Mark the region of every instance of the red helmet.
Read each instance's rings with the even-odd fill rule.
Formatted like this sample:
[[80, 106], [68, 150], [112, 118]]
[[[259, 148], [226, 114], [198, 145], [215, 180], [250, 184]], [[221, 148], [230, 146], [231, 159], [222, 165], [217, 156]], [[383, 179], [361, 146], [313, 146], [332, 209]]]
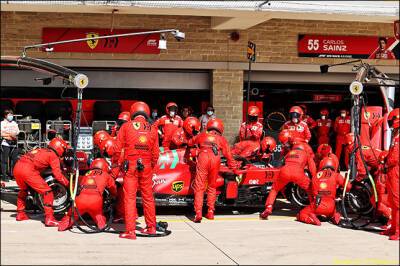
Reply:
[[331, 153], [332, 153], [332, 147], [328, 144], [322, 144], [318, 146], [317, 153], [321, 155], [322, 157], [326, 157], [327, 156]]
[[260, 114], [260, 109], [256, 106], [249, 106], [248, 111], [248, 115], [250, 116], [254, 116], [258, 117]]
[[206, 130], [208, 131], [211, 130], [215, 130], [219, 132], [221, 134], [223, 134], [224, 130], [224, 125], [221, 119], [215, 118], [209, 120], [206, 126]]
[[329, 114], [329, 112], [327, 108], [324, 108], [320, 110], [320, 114], [324, 116], [328, 116]]
[[278, 137], [279, 141], [283, 144], [284, 144], [288, 143], [291, 138], [291, 134], [289, 130], [285, 129], [283, 129], [280, 133]]
[[389, 114], [387, 119], [390, 127], [394, 128], [399, 128], [400, 126], [400, 108], [394, 108]]
[[201, 124], [199, 120], [195, 117], [192, 117], [190, 116], [186, 118], [183, 123], [183, 128], [187, 134], [191, 135], [191, 136], [195, 135], [194, 132], [195, 131], [199, 132], [201, 127]]
[[268, 136], [264, 138], [263, 138], [261, 142], [261, 148], [263, 152], [270, 152], [272, 153], [275, 149], [277, 145], [277, 144], [274, 138]]
[[111, 137], [101, 142], [99, 149], [100, 148], [101, 153], [106, 152], [108, 156], [113, 156], [115, 149], [116, 143], [117, 143], [115, 139]]
[[128, 121], [130, 121], [130, 113], [126, 111], [122, 112], [121, 112], [118, 117], [119, 120]]
[[48, 147], [49, 148], [56, 152], [56, 153], [59, 157], [63, 156], [63, 155], [66, 150], [71, 148], [69, 144], [62, 139], [57, 137], [55, 137], [49, 142]]
[[130, 112], [131, 118], [133, 118], [136, 116], [141, 115], [146, 117], [146, 118], [150, 116], [150, 109], [148, 105], [144, 102], [140, 101], [139, 102], [135, 102], [135, 103], [131, 105]]
[[105, 172], [108, 172], [109, 170], [109, 165], [105, 158], [97, 158], [92, 161], [90, 165], [90, 169], [99, 169]]
[[304, 113], [301, 107], [297, 106], [294, 106], [290, 108], [289, 113], [296, 113], [300, 115], [301, 117]]
[[109, 133], [103, 130], [101, 130], [96, 132], [93, 138], [93, 142], [95, 146], [100, 147], [100, 146], [102, 142], [103, 141], [108, 138], [110, 138], [110, 137]]
[[178, 105], [174, 102], [169, 102], [166, 106], [165, 110], [168, 115], [170, 114], [170, 110], [168, 110], [172, 107], [176, 107], [174, 108], [178, 109]]
[[338, 160], [336, 156], [329, 156], [322, 159], [319, 164], [319, 170], [323, 170], [324, 169], [329, 168], [336, 172], [339, 166], [339, 164]]
[[345, 137], [345, 144], [349, 145], [353, 143], [354, 141], [354, 133], [347, 133]]

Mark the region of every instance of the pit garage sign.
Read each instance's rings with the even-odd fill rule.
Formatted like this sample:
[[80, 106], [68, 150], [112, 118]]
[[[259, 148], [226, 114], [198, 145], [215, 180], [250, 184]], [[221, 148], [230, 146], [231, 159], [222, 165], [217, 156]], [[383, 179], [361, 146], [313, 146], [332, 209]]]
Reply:
[[340, 36], [318, 35], [300, 35], [298, 37], [298, 53], [299, 57], [339, 58], [373, 59], [400, 59], [400, 46], [399, 41], [392, 37], [362, 36]]
[[[71, 43], [61, 44], [53, 46], [51, 52], [70, 52], [93, 53], [131, 53], [154, 54], [158, 54], [161, 52], [158, 48], [158, 42], [160, 38], [160, 34], [150, 34], [146, 35], [141, 35], [125, 37], [117, 37]], [[148, 31], [150, 30], [114, 29], [111, 33], [110, 29], [80, 28], [43, 28], [42, 35], [42, 39], [43, 43], [53, 42], [66, 40], [95, 37], [116, 34]], [[46, 51], [45, 47], [42, 51]]]

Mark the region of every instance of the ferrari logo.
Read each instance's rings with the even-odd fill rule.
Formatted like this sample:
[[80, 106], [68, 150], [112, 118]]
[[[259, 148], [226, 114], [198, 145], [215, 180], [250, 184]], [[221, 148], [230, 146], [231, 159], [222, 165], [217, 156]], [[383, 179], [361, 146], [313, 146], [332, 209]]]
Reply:
[[[95, 40], [87, 40], [87, 45], [88, 43], [89, 48], [94, 49], [97, 47], [98, 43], [99, 40], [97, 39]], [[97, 33], [91, 32], [86, 34], [86, 38], [90, 38], [99, 37], [99, 34]]]
[[172, 185], [172, 190], [175, 192], [179, 192], [183, 189], [184, 185], [184, 182], [182, 181], [175, 181], [177, 182], [173, 182]]
[[36, 149], [31, 151], [32, 154], [35, 154], [39, 151]]
[[321, 190], [322, 189], [326, 189], [327, 188], [327, 184], [324, 182], [323, 181], [320, 185]]
[[371, 116], [370, 112], [365, 111], [364, 114], [365, 119], [368, 120]]
[[92, 174], [92, 171], [90, 169], [85, 175], [87, 176]]
[[317, 178], [321, 178], [323, 174], [323, 172], [318, 172], [317, 174]]
[[147, 140], [146, 136], [143, 136], [143, 135], [139, 137], [139, 142], [142, 143], [146, 143], [147, 141]]
[[240, 174], [236, 176], [236, 182], [239, 184], [242, 182], [243, 176], [244, 175]]
[[138, 130], [140, 127], [140, 122], [133, 122], [133, 126], [135, 130]]

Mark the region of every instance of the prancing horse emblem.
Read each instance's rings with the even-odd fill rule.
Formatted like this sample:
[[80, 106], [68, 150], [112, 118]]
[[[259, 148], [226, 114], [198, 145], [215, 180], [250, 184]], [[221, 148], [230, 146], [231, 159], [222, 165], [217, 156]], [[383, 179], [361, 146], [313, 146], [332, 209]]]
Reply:
[[[89, 48], [94, 49], [97, 47], [98, 43], [99, 40], [97, 39], [95, 40], [87, 40], [87, 45], [88, 43]], [[91, 32], [86, 34], [86, 38], [100, 37], [99, 36], [99, 34], [97, 33]]]

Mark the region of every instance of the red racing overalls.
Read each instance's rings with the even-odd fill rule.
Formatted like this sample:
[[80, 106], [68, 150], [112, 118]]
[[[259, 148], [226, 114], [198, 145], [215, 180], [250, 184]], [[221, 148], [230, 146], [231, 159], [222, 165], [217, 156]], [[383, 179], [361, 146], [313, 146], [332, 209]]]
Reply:
[[[93, 169], [87, 172], [85, 176], [81, 177], [79, 184], [79, 193], [75, 200], [76, 207], [78, 210], [80, 215], [82, 216], [87, 213], [96, 222], [98, 229], [103, 229], [106, 225], [106, 219], [103, 213], [103, 192], [107, 188], [113, 198], [117, 196], [117, 189], [114, 180], [108, 173], [103, 171], [99, 169]], [[70, 228], [73, 224], [71, 218], [71, 210], [69, 210], [68, 214], [63, 218], [59, 225], [58, 230], [60, 231], [64, 231]], [[74, 210], [74, 217], [77, 222], [79, 218], [78, 215]]]
[[282, 128], [284, 129], [288, 129], [290, 131], [292, 139], [293, 138], [300, 138], [304, 140], [304, 141], [308, 143], [310, 141], [311, 137], [311, 133], [309, 129], [307, 124], [305, 122], [301, 121], [300, 122], [296, 124], [291, 121], [286, 121]]
[[165, 149], [170, 149], [171, 142], [172, 140], [172, 136], [175, 130], [183, 126], [183, 121], [180, 116], [176, 115], [172, 118], [166, 115], [163, 115], [162, 117], [157, 120], [154, 124], [157, 130], [160, 126], [162, 133], [163, 137], [162, 142], [162, 147], [167, 148]]
[[[334, 131], [336, 134], [336, 142], [335, 153], [340, 163], [340, 161], [342, 153], [343, 145], [345, 145], [345, 138], [346, 134], [350, 133], [351, 129], [350, 118], [350, 116], [345, 116], [347, 117], [343, 118], [340, 116], [336, 118], [334, 125]], [[345, 162], [349, 159], [345, 158]], [[348, 154], [344, 152], [345, 156]]]
[[391, 208], [392, 214], [392, 227], [389, 233], [391, 240], [399, 240], [400, 227], [399, 206], [399, 170], [400, 172], [399, 165], [399, 141], [400, 143], [399, 136], [399, 130], [396, 135], [393, 137], [391, 146], [389, 150], [389, 153], [386, 160], [387, 174], [387, 180], [388, 200]]
[[193, 187], [194, 189], [194, 207], [196, 214], [201, 214], [202, 210], [204, 193], [207, 188], [207, 202], [208, 210], [213, 212], [215, 210], [216, 192], [216, 182], [221, 163], [220, 160], [220, 150], [225, 157], [226, 157], [229, 168], [233, 169], [235, 166], [227, 140], [213, 129], [211, 132], [204, 131], [189, 141], [189, 146], [197, 145], [199, 150], [197, 159], [196, 170], [196, 174]]
[[[159, 156], [159, 149], [157, 127], [151, 126], [149, 122], [142, 116], [138, 116], [131, 121], [127, 122], [122, 125], [118, 134], [117, 139], [124, 151], [124, 157], [129, 163], [129, 167], [124, 179], [123, 189], [124, 193], [125, 217], [126, 231], [134, 231], [136, 227], [136, 194], [139, 187], [141, 193], [143, 205], [145, 220], [148, 228], [156, 228], [156, 224], [155, 203], [152, 188], [152, 180], [153, 168], [156, 164]], [[140, 168], [142, 163], [143, 169]]]
[[296, 149], [292, 149], [286, 154], [285, 158], [285, 162], [284, 166], [280, 169], [280, 173], [278, 177], [274, 181], [272, 187], [265, 204], [266, 211], [268, 214], [265, 218], [272, 213], [273, 205], [275, 201], [277, 195], [288, 183], [292, 182], [296, 184], [308, 193], [309, 193], [310, 182], [310, 178], [305, 174], [305, 170], [307, 167], [313, 178], [316, 173], [316, 168], [315, 163], [312, 157], [305, 151]]
[[[336, 191], [338, 186], [343, 187], [345, 181], [343, 177], [339, 174], [330, 169], [324, 169], [316, 174], [312, 179], [312, 199], [310, 205], [305, 207], [299, 212], [297, 216], [297, 220], [308, 224], [321, 225], [321, 223], [317, 216], [324, 216], [331, 219], [335, 224], [339, 223], [341, 215], [336, 210], [336, 206], [335, 202], [336, 196]], [[351, 184], [347, 185], [347, 190], [351, 190]]]
[[316, 124], [317, 124], [315, 128], [316, 130], [316, 135], [318, 143], [318, 145], [325, 144], [329, 144], [329, 134], [332, 127], [332, 121], [329, 119], [317, 119]]
[[35, 149], [22, 156], [17, 162], [14, 168], [13, 174], [20, 189], [17, 199], [17, 212], [24, 212], [26, 207], [25, 203], [28, 191], [28, 187], [30, 187], [43, 197], [44, 212], [46, 217], [53, 217], [53, 208], [52, 210], [54, 196], [51, 189], [40, 174], [44, 170], [50, 167], [55, 179], [63, 185], [68, 187], [69, 181], [62, 173], [60, 167], [60, 159], [54, 151], [46, 148], [41, 148], [39, 149]]
[[249, 122], [247, 123], [245, 122], [241, 124], [239, 134], [239, 138], [240, 142], [236, 143], [232, 151], [232, 154], [247, 158], [257, 154], [260, 147], [260, 141], [262, 137], [263, 133], [263, 125], [259, 122]]

